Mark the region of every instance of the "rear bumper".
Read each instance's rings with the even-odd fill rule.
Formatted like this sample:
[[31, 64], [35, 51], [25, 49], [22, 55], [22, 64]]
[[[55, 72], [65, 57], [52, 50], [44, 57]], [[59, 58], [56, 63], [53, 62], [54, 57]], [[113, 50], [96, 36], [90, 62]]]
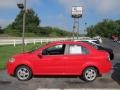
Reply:
[[112, 63], [110, 62], [106, 62], [108, 63], [103, 64], [100, 69], [100, 73], [102, 76], [102, 74], [110, 72], [112, 69]]

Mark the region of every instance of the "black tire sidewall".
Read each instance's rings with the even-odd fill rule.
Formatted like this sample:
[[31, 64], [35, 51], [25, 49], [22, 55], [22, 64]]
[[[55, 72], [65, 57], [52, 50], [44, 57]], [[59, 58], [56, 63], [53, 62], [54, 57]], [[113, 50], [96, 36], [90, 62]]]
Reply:
[[[20, 66], [16, 69], [15, 73], [15, 77], [16, 76], [18, 80], [22, 81], [26, 81], [31, 79], [32, 77], [32, 73], [31, 69], [27, 66]], [[17, 75], [18, 71], [20, 68], [26, 68], [29, 72], [29, 77], [28, 78], [24, 80], [20, 79]]]
[[[96, 69], [93, 67], [87, 67], [83, 72], [82, 77], [84, 81], [90, 82], [94, 81], [97, 77], [98, 74], [97, 69]], [[90, 80], [86, 79], [85, 74], [88, 69], [91, 69], [95, 71], [96, 73], [96, 77], [92, 80]]]

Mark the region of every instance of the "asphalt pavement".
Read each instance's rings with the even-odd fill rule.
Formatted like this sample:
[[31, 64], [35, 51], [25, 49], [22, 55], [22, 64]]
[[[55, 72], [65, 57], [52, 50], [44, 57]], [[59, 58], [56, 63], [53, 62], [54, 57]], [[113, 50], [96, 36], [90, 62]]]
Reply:
[[113, 65], [113, 68], [110, 73], [106, 74], [101, 77], [98, 77], [95, 81], [87, 83], [83, 81], [78, 77], [73, 77], [69, 78], [65, 77], [36, 77], [31, 79], [31, 80], [23, 82], [22, 81], [18, 81], [17, 79], [10, 76], [6, 73], [6, 70], [1, 70], [0, 73], [0, 90], [33, 90], [50, 89], [58, 89], [62, 90], [67, 89], [78, 89], [76, 90], [81, 89], [91, 88], [94, 89], [120, 89], [120, 44], [117, 43], [107, 39], [104, 39], [103, 44], [103, 46], [108, 47], [113, 49], [115, 55], [115, 59], [112, 61], [111, 61]]

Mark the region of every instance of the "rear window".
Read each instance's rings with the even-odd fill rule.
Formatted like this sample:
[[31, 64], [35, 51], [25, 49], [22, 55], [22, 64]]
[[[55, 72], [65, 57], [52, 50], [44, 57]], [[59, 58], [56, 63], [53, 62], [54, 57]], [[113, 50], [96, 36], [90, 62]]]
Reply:
[[101, 44], [100, 43], [97, 39], [96, 41], [91, 41], [97, 44]]
[[83, 42], [88, 44], [96, 49], [98, 49], [98, 46], [94, 44], [88, 42], [84, 42], [83, 40]]

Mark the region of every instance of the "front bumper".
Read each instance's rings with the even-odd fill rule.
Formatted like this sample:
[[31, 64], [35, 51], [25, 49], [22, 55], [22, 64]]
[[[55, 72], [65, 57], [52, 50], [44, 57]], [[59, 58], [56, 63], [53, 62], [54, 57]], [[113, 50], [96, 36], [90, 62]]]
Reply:
[[8, 74], [13, 76], [14, 75], [15, 65], [13, 63], [9, 62], [7, 62], [7, 72]]

